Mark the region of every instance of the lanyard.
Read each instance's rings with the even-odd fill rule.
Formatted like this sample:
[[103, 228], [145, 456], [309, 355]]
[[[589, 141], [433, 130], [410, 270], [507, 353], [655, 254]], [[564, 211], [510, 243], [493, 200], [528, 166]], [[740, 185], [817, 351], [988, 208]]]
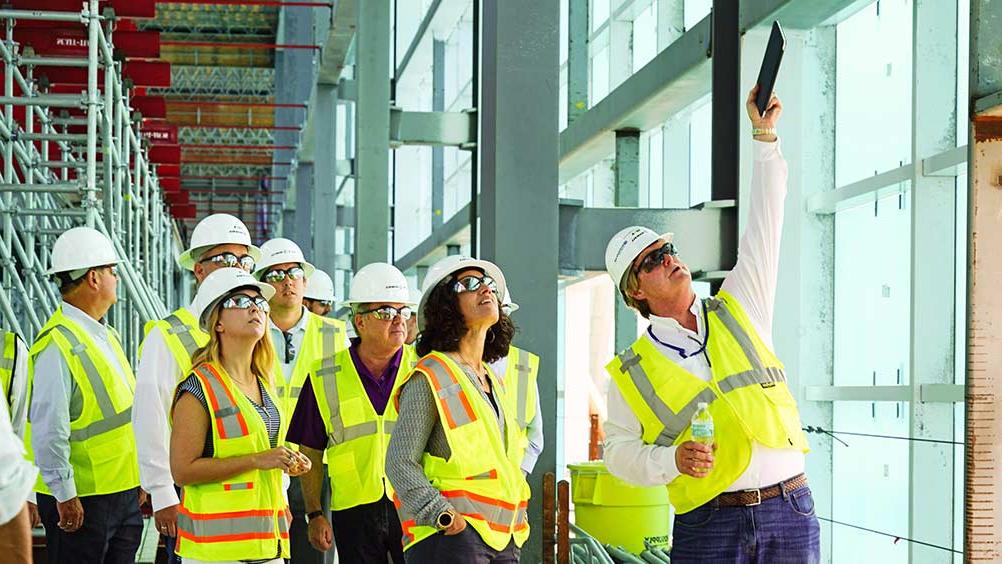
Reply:
[[704, 339], [697, 350], [690, 354], [683, 348], [663, 341], [656, 336], [653, 331], [653, 325], [648, 326], [647, 332], [650, 337], [659, 344], [676, 352], [683, 359], [703, 353], [706, 358], [708, 364], [712, 365], [706, 352], [706, 348], [708, 341], [710, 328], [708, 322], [708, 315], [705, 303], [701, 303], [704, 320], [705, 334]]

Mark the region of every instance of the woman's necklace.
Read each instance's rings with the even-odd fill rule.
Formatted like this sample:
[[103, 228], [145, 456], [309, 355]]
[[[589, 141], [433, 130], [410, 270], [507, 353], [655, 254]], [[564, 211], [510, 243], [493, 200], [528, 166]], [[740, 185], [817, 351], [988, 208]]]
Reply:
[[490, 393], [490, 387], [489, 382], [485, 376], [481, 374], [479, 370], [478, 370], [464, 359], [457, 351], [451, 356], [472, 373], [471, 374], [477, 377], [480, 387], [486, 392]]

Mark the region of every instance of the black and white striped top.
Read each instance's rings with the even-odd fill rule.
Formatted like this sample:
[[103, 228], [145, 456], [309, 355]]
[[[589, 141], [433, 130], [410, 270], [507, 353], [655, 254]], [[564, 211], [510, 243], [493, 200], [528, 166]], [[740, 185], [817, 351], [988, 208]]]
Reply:
[[[250, 401], [258, 415], [266, 425], [271, 447], [274, 448], [278, 446], [278, 437], [280, 425], [280, 412], [268, 393], [266, 388], [259, 379], [258, 384], [263, 402], [261, 406], [254, 402]], [[175, 399], [175, 403], [185, 392], [190, 393], [197, 398], [206, 410], [210, 412], [205, 396], [196, 376], [192, 373], [179, 387]], [[203, 457], [212, 457], [214, 451], [213, 447], [211, 426], [210, 426], [203, 451]]]

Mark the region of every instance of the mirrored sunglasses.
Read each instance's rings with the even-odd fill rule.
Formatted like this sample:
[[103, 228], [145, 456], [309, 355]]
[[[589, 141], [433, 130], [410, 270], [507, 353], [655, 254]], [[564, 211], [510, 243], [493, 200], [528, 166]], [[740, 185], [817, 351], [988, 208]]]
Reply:
[[485, 275], [481, 277], [470, 275], [456, 281], [453, 286], [454, 293], [477, 292], [482, 285], [486, 285], [494, 294], [498, 294], [498, 289], [496, 281], [489, 276]]
[[267, 300], [262, 296], [257, 296], [253, 297], [243, 294], [238, 294], [229, 297], [222, 301], [221, 305], [223, 309], [248, 309], [252, 306], [256, 307], [261, 311], [265, 313], [270, 313], [270, 306]]
[[248, 255], [237, 256], [235, 253], [227, 252], [205, 258], [201, 262], [211, 262], [226, 267], [237, 267], [242, 269], [247, 272], [252, 272], [255, 266], [255, 262], [254, 258]]
[[287, 277], [293, 280], [297, 280], [303, 278], [305, 273], [304, 269], [300, 267], [292, 267], [286, 270], [273, 269], [266, 272], [263, 278], [266, 282], [273, 283], [281, 282]]
[[365, 315], [370, 314], [377, 319], [384, 321], [392, 321], [398, 316], [407, 321], [413, 314], [413, 310], [409, 306], [405, 306], [398, 309], [391, 306], [384, 306], [382, 307], [359, 312], [360, 315]]

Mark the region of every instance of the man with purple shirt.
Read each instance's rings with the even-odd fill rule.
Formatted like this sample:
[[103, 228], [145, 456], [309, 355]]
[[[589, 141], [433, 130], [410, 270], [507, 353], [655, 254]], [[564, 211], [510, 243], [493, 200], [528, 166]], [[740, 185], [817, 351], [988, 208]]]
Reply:
[[[413, 313], [406, 279], [398, 269], [386, 263], [374, 263], [361, 268], [353, 278], [347, 302], [352, 308], [356, 336], [348, 349], [317, 362], [304, 385], [287, 434], [288, 441], [298, 444], [314, 464], [313, 469], [301, 478], [311, 544], [318, 550], [327, 551], [335, 543], [340, 561], [347, 562], [385, 561], [388, 553], [395, 563], [403, 564], [402, 534], [395, 507], [386, 494], [387, 484], [384, 472], [386, 448], [397, 417], [396, 406], [389, 400], [404, 377], [418, 360], [413, 348], [405, 344], [407, 333], [406, 322]], [[321, 509], [321, 492], [325, 473], [322, 461], [326, 453], [331, 490], [332, 524]]]

